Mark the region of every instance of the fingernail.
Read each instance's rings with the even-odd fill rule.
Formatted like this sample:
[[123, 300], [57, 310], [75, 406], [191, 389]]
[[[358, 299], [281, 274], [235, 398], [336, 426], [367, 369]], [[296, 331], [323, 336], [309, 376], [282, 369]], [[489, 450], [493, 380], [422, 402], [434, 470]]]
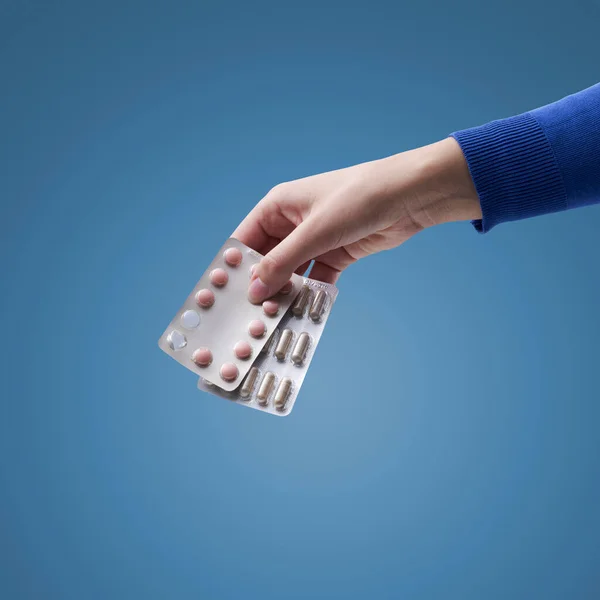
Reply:
[[263, 301], [271, 295], [270, 292], [269, 286], [263, 282], [260, 278], [255, 278], [251, 283], [249, 289], [249, 298], [251, 302], [256, 303]]

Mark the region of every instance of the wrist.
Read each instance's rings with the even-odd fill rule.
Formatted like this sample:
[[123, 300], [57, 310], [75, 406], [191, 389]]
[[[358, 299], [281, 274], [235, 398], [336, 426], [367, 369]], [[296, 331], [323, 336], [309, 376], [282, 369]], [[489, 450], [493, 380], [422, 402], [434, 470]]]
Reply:
[[439, 142], [414, 150], [417, 167], [415, 171], [416, 178], [411, 212], [416, 222], [425, 227], [451, 222], [481, 219], [481, 211], [480, 202], [464, 156], [457, 142], [452, 137]]

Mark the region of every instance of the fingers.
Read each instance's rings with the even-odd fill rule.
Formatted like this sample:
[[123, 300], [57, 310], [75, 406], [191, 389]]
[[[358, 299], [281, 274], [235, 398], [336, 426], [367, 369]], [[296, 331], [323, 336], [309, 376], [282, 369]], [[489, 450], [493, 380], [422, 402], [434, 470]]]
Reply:
[[261, 260], [255, 271], [256, 278], [251, 282], [248, 295], [251, 302], [258, 303], [278, 292], [289, 279], [294, 272], [315, 257], [327, 252], [335, 243], [335, 231], [333, 234], [327, 226], [310, 217], [299, 225]]
[[267, 246], [274, 240], [265, 230], [261, 222], [262, 209], [257, 204], [253, 209], [245, 218], [231, 235], [231, 236], [244, 244], [260, 253], [264, 253]]
[[269, 192], [250, 212], [231, 235], [251, 248], [264, 255], [266, 254], [285, 237], [291, 233], [295, 227], [295, 223], [290, 220], [281, 210], [277, 200], [281, 198], [283, 186], [278, 186]]
[[310, 272], [310, 277], [319, 281], [326, 283], [335, 284], [340, 275], [340, 271], [328, 265], [316, 260]]
[[310, 277], [317, 280], [322, 281], [326, 283], [335, 284], [342, 271], [357, 260], [354, 256], [352, 256], [344, 246], [333, 249], [320, 256], [316, 257], [315, 262], [310, 273]]
[[303, 276], [306, 272], [310, 266], [311, 261], [309, 260], [304, 263], [299, 267], [295, 270], [295, 273], [301, 276]]

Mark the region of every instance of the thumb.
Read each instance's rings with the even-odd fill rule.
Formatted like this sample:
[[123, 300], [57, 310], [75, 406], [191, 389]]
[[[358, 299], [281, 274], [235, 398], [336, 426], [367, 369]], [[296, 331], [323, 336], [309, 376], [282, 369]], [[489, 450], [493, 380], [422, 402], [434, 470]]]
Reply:
[[250, 285], [248, 295], [251, 302], [258, 303], [274, 295], [288, 282], [295, 270], [305, 263], [329, 250], [331, 245], [332, 234], [314, 218], [309, 218], [299, 225], [261, 260], [254, 271], [255, 277]]

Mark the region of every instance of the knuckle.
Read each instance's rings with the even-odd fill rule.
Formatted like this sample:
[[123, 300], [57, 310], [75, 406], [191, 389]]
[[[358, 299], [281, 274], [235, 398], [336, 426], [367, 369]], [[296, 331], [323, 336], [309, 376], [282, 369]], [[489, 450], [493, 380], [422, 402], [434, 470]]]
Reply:
[[274, 201], [278, 201], [283, 200], [289, 196], [291, 186], [290, 182], [284, 182], [278, 184], [271, 189], [267, 195], [269, 197]]

